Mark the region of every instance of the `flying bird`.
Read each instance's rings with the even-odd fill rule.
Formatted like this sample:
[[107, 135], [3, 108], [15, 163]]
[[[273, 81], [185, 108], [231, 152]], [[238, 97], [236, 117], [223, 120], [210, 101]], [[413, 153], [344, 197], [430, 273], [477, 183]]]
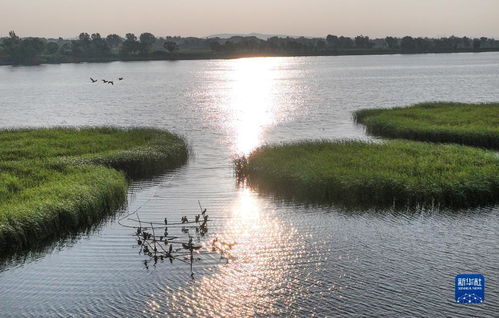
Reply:
[[114, 85], [114, 82], [112, 81], [107, 81], [107, 83]]
[[108, 83], [108, 81], [103, 79], [102, 81], [105, 83]]
[[98, 81], [90, 77], [90, 79], [92, 82], [93, 83], [97, 82]]
[[117, 79], [120, 80], [120, 81], [124, 79], [125, 78], [121, 77]]

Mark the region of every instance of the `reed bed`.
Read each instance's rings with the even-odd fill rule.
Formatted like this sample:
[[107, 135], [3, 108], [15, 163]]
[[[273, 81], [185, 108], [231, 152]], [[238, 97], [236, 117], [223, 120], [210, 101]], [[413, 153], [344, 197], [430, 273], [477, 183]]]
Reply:
[[107, 127], [101, 128], [90, 127], [80, 129], [62, 128], [44, 129], [0, 130], [0, 251], [22, 248], [79, 227], [92, 224], [106, 213], [116, 209], [126, 201], [127, 177], [139, 177], [175, 167], [185, 162], [188, 155], [186, 144], [180, 137], [162, 130], [143, 128], [124, 129]]
[[495, 153], [481, 149], [457, 145], [441, 145], [419, 142], [396, 140], [383, 143], [374, 143], [343, 140], [345, 141], [309, 141], [289, 144], [264, 146], [251, 153], [248, 158], [241, 158], [236, 161], [236, 170], [238, 175], [260, 190], [267, 191], [289, 198], [326, 202], [334, 202], [351, 206], [392, 206], [396, 207], [419, 206], [437, 206], [459, 208], [481, 205], [499, 201], [499, 158]]
[[366, 109], [355, 112], [354, 117], [355, 121], [366, 126], [367, 133], [378, 136], [390, 138], [398, 138], [441, 143], [454, 143], [493, 149], [499, 149], [499, 104], [468, 104], [444, 102], [437, 102], [433, 103], [423, 103], [408, 107], [385, 109]]

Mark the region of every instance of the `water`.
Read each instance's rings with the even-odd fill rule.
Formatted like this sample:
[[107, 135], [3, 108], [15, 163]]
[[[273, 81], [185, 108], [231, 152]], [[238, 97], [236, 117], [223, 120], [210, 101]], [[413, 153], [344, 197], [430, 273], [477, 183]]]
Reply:
[[[360, 108], [400, 106], [425, 101], [441, 100], [469, 102], [495, 101], [499, 99], [499, 53], [470, 54], [410, 55], [341, 57], [262, 58], [230, 60], [49, 65], [30, 67], [0, 67], [0, 127], [79, 125], [152, 126], [171, 130], [185, 136], [192, 148], [192, 156], [186, 166], [152, 180], [132, 183], [128, 207], [89, 230], [35, 252], [16, 256], [0, 269], [0, 317], [161, 316], [252, 316], [256, 315], [339, 316], [350, 314], [356, 316], [496, 316], [499, 311], [499, 252], [499, 207], [492, 207], [452, 213], [435, 210], [418, 212], [368, 211], [346, 211], [336, 207], [308, 206], [275, 200], [271, 197], [237, 185], [233, 174], [231, 161], [234, 155], [247, 153], [261, 144], [314, 138], [368, 138], [362, 128], [352, 124], [351, 112]], [[160, 222], [165, 216], [172, 220], [198, 212], [198, 200], [218, 219], [210, 225], [209, 234], [237, 241], [233, 259], [227, 264], [212, 256], [194, 264], [195, 279], [191, 280], [189, 266], [179, 262], [145, 266], [130, 229], [119, 226], [117, 218], [138, 208], [142, 219]], [[467, 306], [453, 304], [453, 279], [457, 273], [483, 273], [487, 278], [486, 304]], [[89, 78], [115, 79], [121, 76], [126, 78], [113, 86], [101, 83], [91, 84]]]

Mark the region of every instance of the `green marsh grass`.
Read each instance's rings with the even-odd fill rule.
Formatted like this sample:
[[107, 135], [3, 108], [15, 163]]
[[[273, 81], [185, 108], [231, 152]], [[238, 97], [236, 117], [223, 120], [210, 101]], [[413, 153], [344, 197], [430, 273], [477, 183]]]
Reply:
[[458, 145], [442, 145], [419, 142], [396, 140], [383, 143], [372, 143], [357, 141], [312, 141], [261, 147], [245, 158], [236, 163], [240, 174], [246, 177], [250, 185], [279, 195], [306, 201], [333, 202], [350, 206], [389, 206], [400, 207], [423, 206], [436, 206], [458, 208], [476, 206], [499, 201], [499, 158], [494, 152]]
[[453, 143], [493, 149], [499, 149], [499, 104], [468, 104], [443, 102], [417, 104], [413, 106], [387, 109], [366, 109], [355, 112], [354, 117], [355, 121], [366, 126], [367, 133], [378, 136], [390, 138], [397, 138], [444, 143]]
[[8, 130], [0, 131], [0, 251], [23, 248], [29, 245], [97, 221], [107, 212], [115, 210], [126, 201], [127, 177], [141, 177], [176, 167], [185, 162], [188, 156], [188, 151], [185, 143], [180, 137], [161, 130], [145, 128], [122, 129], [118, 128], [90, 128], [77, 129], [67, 128]]

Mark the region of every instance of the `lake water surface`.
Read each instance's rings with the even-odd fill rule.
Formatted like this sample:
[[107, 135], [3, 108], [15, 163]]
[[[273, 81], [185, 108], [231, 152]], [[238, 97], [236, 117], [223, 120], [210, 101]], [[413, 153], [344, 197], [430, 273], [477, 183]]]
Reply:
[[[426, 101], [486, 102], [499, 100], [499, 53], [462, 54], [273, 58], [196, 61], [117, 62], [102, 64], [73, 64], [26, 67], [0, 67], [0, 127], [76, 125], [154, 126], [184, 135], [192, 149], [191, 159], [184, 167], [151, 180], [132, 183], [130, 190], [128, 206], [94, 228], [35, 252], [21, 255], [5, 262], [0, 269], [0, 317], [72, 317], [243, 316], [266, 315], [304, 316], [330, 316], [497, 317], [499, 312], [499, 206], [456, 212], [434, 210], [420, 211], [348, 211], [332, 206], [309, 206], [277, 200], [236, 184], [231, 161], [238, 154], [246, 154], [260, 145], [306, 139], [367, 138], [362, 128], [352, 123], [352, 111], [362, 108], [401, 106]], [[138, 209], [142, 219], [160, 221], [165, 217], [175, 219], [198, 212], [198, 199], [215, 219], [208, 232], [235, 241], [234, 258], [227, 264], [212, 256], [195, 263], [193, 280], [188, 266], [180, 262], [144, 266], [144, 258], [138, 252], [132, 230], [116, 223], [119, 217]], [[454, 276], [460, 273], [483, 273], [487, 280], [485, 304], [472, 306], [454, 304]], [[90, 83], [89, 78], [113, 79], [125, 77], [113, 85]]]

